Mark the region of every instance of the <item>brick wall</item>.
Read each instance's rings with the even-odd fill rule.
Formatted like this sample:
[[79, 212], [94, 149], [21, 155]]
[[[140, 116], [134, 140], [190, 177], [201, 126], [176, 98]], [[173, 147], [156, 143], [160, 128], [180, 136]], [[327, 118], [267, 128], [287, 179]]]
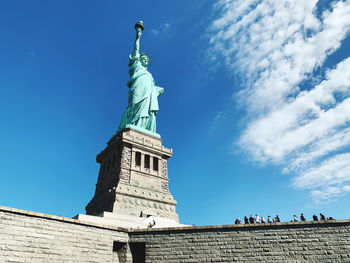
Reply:
[[283, 263], [300, 262], [350, 262], [350, 220], [333, 221], [282, 223], [254, 225], [250, 226], [242, 225], [213, 226], [158, 229], [133, 229], [129, 230], [92, 223], [84, 223], [77, 220], [4, 207], [0, 207], [0, 262], [94, 262], [147, 263], [226, 262], [279, 262]]
[[113, 250], [113, 241], [127, 242], [128, 236], [125, 230], [114, 228], [107, 228], [96, 224], [80, 223], [76, 220], [10, 208], [0, 207], [0, 262], [94, 262], [119, 262], [117, 254]]
[[129, 242], [145, 242], [146, 262], [150, 263], [167, 262], [171, 263], [198, 262], [285, 262], [350, 262], [350, 219], [341, 221], [327, 221], [315, 223], [311, 222], [279, 223], [253, 226], [236, 225], [224, 226], [192, 227], [176, 230], [170, 229], [154, 230], [132, 230], [129, 234], [130, 238]]

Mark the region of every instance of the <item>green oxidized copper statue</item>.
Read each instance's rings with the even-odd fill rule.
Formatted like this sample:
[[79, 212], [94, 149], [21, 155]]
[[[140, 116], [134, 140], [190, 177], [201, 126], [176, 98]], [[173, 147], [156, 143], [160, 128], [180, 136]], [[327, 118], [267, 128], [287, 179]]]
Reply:
[[133, 51], [129, 58], [129, 72], [130, 78], [127, 84], [129, 88], [129, 94], [128, 105], [119, 126], [119, 130], [129, 127], [133, 127], [137, 129], [149, 131], [152, 133], [156, 133], [156, 116], [159, 109], [157, 98], [164, 92], [165, 89], [155, 86], [155, 82], [150, 72], [148, 72], [147, 67], [149, 62], [149, 58], [147, 54], [140, 54], [140, 38], [144, 29], [143, 22], [139, 21], [135, 26], [136, 32], [136, 37]]

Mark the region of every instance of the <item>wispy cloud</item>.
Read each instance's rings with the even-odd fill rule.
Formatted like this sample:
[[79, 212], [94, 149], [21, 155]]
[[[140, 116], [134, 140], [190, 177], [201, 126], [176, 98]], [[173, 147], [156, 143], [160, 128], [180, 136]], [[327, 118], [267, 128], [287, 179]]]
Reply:
[[170, 24], [168, 23], [164, 23], [158, 26], [160, 27], [157, 28], [152, 28], [150, 31], [153, 36], [156, 37], [160, 35], [165, 36], [163, 35], [167, 35], [170, 31]]
[[[221, 16], [211, 24], [212, 37], [210, 38], [212, 57], [223, 57], [228, 68], [245, 78], [243, 89], [236, 94], [237, 100], [246, 110], [248, 122], [237, 143], [255, 159], [263, 163], [283, 164], [283, 171], [298, 174], [294, 179], [293, 186], [300, 189], [310, 189], [312, 197], [319, 201], [329, 200], [349, 191], [347, 184], [350, 180], [350, 155], [338, 152], [350, 144], [350, 58], [345, 58], [331, 69], [324, 68], [324, 62], [334, 51], [338, 49], [350, 30], [350, 1], [334, 1], [329, 9], [320, 14], [316, 14], [317, 0], [283, 0], [279, 1], [269, 0], [221, 0], [215, 5]], [[317, 69], [321, 67], [327, 73], [323, 75], [316, 75]], [[311, 79], [312, 85], [303, 86], [302, 83]]]
[[225, 117], [226, 117], [224, 112], [223, 111], [219, 111], [214, 118], [211, 124], [209, 131], [210, 134], [213, 134], [217, 128], [218, 124], [221, 120], [225, 119]]

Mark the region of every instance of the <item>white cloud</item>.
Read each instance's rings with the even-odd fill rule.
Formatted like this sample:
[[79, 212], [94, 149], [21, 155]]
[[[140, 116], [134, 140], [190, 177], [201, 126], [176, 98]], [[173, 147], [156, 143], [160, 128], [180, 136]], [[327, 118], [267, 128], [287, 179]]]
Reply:
[[[269, 160], [279, 162], [294, 151], [306, 146], [311, 146], [310, 144], [326, 137], [330, 139], [334, 134], [334, 129], [350, 120], [350, 98], [337, 103], [334, 97], [334, 93], [346, 95], [350, 86], [350, 57], [337, 65], [335, 69], [327, 73], [327, 78], [313, 89], [309, 91], [300, 92], [297, 97], [290, 102], [286, 102], [277, 109], [271, 110], [263, 116], [249, 124], [241, 138], [240, 144], [251, 151], [257, 159], [264, 161]], [[322, 109], [323, 106], [327, 106], [327, 109]]]
[[315, 202], [320, 203], [326, 203], [332, 201], [332, 199], [339, 197], [342, 194], [339, 188], [333, 187], [329, 187], [321, 190], [315, 190], [311, 191], [311, 195]]
[[326, 73], [324, 79], [304, 91], [300, 86], [303, 81], [313, 79], [316, 83], [322, 76], [315, 75], [315, 69], [323, 66], [328, 56], [338, 49], [350, 30], [350, 1], [334, 1], [330, 9], [326, 11], [318, 18], [316, 14], [316, 0], [280, 0], [241, 1], [220, 0], [215, 7], [221, 12], [220, 18], [214, 21], [211, 26], [212, 36], [210, 40], [213, 57], [224, 56], [227, 67], [245, 78], [244, 87], [237, 95], [237, 100], [246, 110], [248, 122], [239, 140], [239, 145], [250, 153], [253, 158], [264, 163], [269, 162], [284, 165], [284, 172], [297, 172], [301, 175], [296, 177], [293, 186], [304, 189], [311, 189], [312, 198], [322, 200], [341, 195], [346, 192], [343, 185], [350, 176], [350, 170], [345, 166], [340, 166], [340, 160], [348, 155], [335, 155], [336, 151], [343, 149], [350, 143], [350, 57], [346, 58]]
[[329, 187], [333, 187], [338, 186], [337, 188], [345, 182], [350, 182], [350, 154], [348, 153], [334, 155], [333, 156], [320, 164], [319, 166], [310, 168], [294, 179], [294, 185], [298, 188], [304, 189], [318, 187], [322, 187], [326, 186]]

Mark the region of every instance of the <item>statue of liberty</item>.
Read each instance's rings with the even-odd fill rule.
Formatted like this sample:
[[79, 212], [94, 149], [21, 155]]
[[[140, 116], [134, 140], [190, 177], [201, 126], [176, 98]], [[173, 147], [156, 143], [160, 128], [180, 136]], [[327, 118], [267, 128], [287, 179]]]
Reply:
[[123, 116], [118, 130], [130, 127], [145, 129], [153, 133], [156, 133], [156, 116], [159, 109], [158, 101], [158, 97], [164, 92], [163, 88], [155, 86], [155, 82], [150, 72], [148, 72], [147, 67], [149, 63], [149, 58], [147, 54], [140, 54], [140, 38], [144, 29], [143, 22], [139, 21], [135, 26], [136, 32], [136, 37], [134, 45], [134, 49], [132, 53], [129, 57], [129, 72], [130, 78], [127, 84], [129, 91], [128, 106]]

